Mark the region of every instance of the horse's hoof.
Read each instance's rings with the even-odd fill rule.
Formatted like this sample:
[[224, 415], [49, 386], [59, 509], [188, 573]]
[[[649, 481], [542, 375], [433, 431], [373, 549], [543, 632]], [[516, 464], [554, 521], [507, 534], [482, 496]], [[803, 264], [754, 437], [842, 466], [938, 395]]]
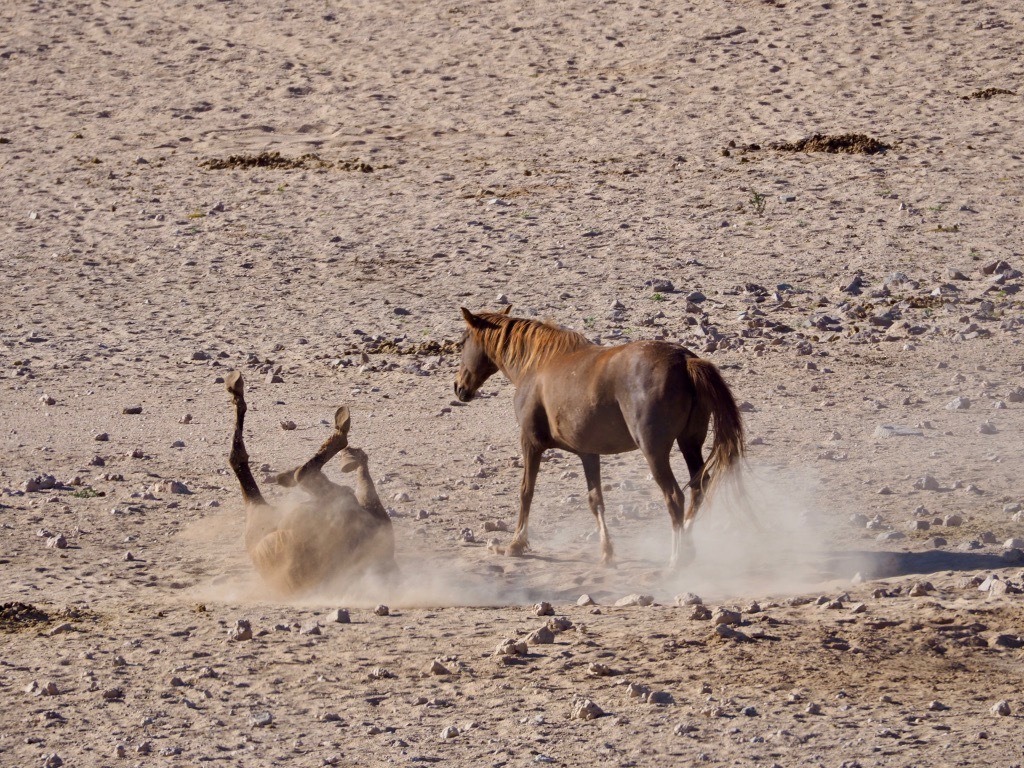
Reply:
[[234, 369], [225, 376], [225, 384], [227, 391], [235, 397], [239, 397], [243, 396], [243, 380], [241, 372]]
[[609, 556], [605, 557], [602, 557], [601, 562], [602, 567], [610, 569], [617, 569], [618, 564], [613, 557]]
[[341, 464], [341, 471], [346, 473], [354, 471], [360, 467], [368, 464], [368, 458], [366, 453], [362, 449], [350, 447], [346, 447], [340, 452]]
[[347, 406], [340, 406], [335, 413], [335, 428], [337, 432], [346, 436], [350, 428], [351, 421], [350, 418], [350, 412]]
[[275, 481], [278, 485], [285, 487], [294, 487], [297, 483], [295, 475], [296, 475], [297, 470], [292, 470], [280, 473], [276, 476]]
[[506, 547], [505, 552], [506, 556], [513, 557], [519, 557], [525, 554], [528, 548], [529, 548], [527, 544], [511, 543]]

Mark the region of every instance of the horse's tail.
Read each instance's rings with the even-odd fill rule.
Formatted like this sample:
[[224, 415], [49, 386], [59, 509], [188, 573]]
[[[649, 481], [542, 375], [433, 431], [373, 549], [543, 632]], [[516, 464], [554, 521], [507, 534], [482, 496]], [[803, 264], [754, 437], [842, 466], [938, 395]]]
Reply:
[[[698, 357], [690, 357], [687, 362], [687, 370], [696, 391], [699, 407], [707, 409], [713, 417], [713, 440], [711, 453], [700, 474], [694, 481], [708, 496], [727, 470], [735, 466], [744, 455], [744, 430], [739, 409], [729, 387], [714, 364]], [[705, 487], [710, 476], [710, 485]]]

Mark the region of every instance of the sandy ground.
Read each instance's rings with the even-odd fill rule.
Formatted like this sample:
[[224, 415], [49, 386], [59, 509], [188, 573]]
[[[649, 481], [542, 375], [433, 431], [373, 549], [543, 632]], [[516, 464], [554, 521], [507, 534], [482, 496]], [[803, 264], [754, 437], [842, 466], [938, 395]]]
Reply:
[[[608, 2], [112, 2], [8, 3], [0, 12], [0, 261], [0, 400], [4, 460], [0, 466], [0, 765], [445, 765], [1014, 765], [1023, 761], [1022, 434], [1024, 423], [1021, 295], [1024, 117], [1023, 8], [997, 2], [742, 2], [684, 5]], [[553, 451], [542, 466], [526, 558], [497, 557], [485, 545], [516, 518], [520, 467], [511, 385], [496, 376], [468, 407], [452, 402], [462, 306], [496, 309], [502, 296], [523, 316], [549, 318], [609, 344], [651, 337], [681, 342], [716, 362], [744, 406], [757, 530], [723, 494], [697, 525], [698, 561], [681, 574], [667, 574], [669, 518], [638, 453], [605, 459], [603, 472], [618, 569], [602, 569], [578, 459]], [[400, 584], [332, 584], [292, 602], [272, 597], [253, 574], [242, 543], [244, 509], [227, 461], [232, 415], [221, 378], [234, 367], [246, 372], [250, 410], [246, 438], [265, 494], [291, 501], [265, 477], [306, 460], [325, 437], [333, 408], [344, 402], [396, 528]], [[786, 151], [811, 135], [862, 134], [890, 147], [875, 154]], [[527, 640], [516, 656], [495, 654], [503, 639]], [[244, 160], [277, 151], [285, 168]], [[615, 606], [626, 595], [648, 595], [654, 604]], [[252, 639], [229, 639], [248, 620]]]

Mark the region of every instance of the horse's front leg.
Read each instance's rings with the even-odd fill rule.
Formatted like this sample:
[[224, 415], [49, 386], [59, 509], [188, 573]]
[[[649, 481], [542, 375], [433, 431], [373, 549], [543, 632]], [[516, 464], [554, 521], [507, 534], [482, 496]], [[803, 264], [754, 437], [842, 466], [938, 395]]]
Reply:
[[596, 519], [599, 531], [602, 555], [602, 564], [608, 566], [614, 566], [614, 552], [610, 540], [605, 520], [605, 508], [601, 486], [600, 467], [600, 456], [596, 454], [581, 454], [580, 457], [583, 464], [588, 490], [588, 500], [591, 511]]
[[512, 556], [518, 556], [522, 554], [529, 548], [528, 537], [528, 520], [538, 472], [543, 449], [536, 445], [524, 432], [522, 439], [522, 449], [524, 466], [520, 492], [520, 511], [514, 536], [506, 550], [506, 554]]

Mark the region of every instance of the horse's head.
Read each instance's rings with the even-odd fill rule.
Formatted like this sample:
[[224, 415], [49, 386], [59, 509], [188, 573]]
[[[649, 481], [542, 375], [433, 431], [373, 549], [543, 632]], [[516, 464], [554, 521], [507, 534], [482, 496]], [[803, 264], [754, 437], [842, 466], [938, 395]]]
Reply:
[[[486, 331], [495, 327], [494, 323], [463, 308], [462, 313], [467, 325], [467, 329], [463, 338], [461, 362], [454, 386], [456, 396], [462, 402], [469, 402], [487, 379], [499, 370], [497, 366], [487, 353], [482, 337]], [[504, 309], [503, 314], [508, 314], [511, 308], [511, 304]]]

